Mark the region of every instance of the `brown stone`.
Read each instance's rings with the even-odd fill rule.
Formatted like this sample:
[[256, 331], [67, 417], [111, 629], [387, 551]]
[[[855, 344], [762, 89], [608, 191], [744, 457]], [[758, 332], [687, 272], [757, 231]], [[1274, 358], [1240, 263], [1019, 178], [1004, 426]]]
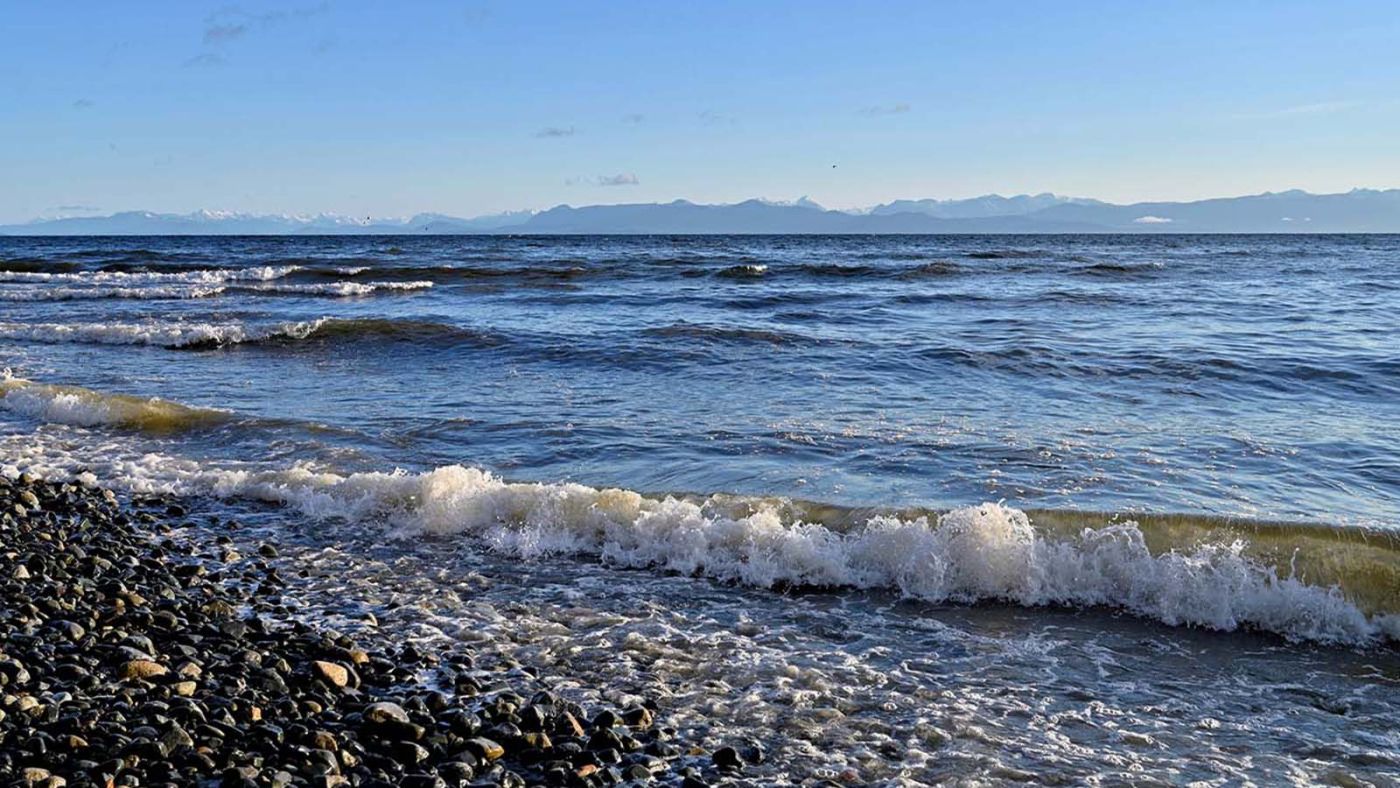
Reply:
[[390, 702], [378, 702], [367, 706], [363, 713], [363, 718], [372, 723], [384, 723], [391, 722], [406, 724], [410, 721], [407, 712], [400, 706]]
[[142, 659], [135, 659], [127, 662], [122, 665], [119, 672], [120, 677], [124, 679], [147, 679], [162, 676], [168, 673], [168, 669], [156, 662]]
[[313, 671], [318, 678], [338, 688], [344, 688], [349, 682], [349, 671], [344, 667], [334, 663], [319, 660], [312, 662]]
[[466, 741], [467, 749], [480, 759], [486, 761], [493, 761], [505, 756], [505, 748], [493, 740], [482, 737], [478, 737]]
[[29, 767], [20, 770], [19, 779], [21, 785], [49, 785], [53, 776], [47, 769], [35, 767]]
[[650, 710], [643, 706], [635, 706], [623, 711], [622, 716], [625, 723], [630, 727], [636, 729], [641, 729], [650, 728], [653, 724], [653, 716]]
[[568, 712], [564, 712], [559, 715], [557, 725], [557, 729], [565, 735], [577, 738], [582, 738], [586, 736], [585, 731], [578, 719]]

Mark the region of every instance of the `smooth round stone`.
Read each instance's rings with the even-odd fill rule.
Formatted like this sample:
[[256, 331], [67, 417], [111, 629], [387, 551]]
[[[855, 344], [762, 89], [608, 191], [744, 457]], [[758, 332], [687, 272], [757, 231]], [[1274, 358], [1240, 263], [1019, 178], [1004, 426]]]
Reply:
[[390, 702], [377, 702], [366, 707], [363, 713], [363, 718], [368, 722], [377, 724], [392, 723], [408, 724], [410, 720], [408, 714], [400, 705]]
[[316, 676], [329, 684], [338, 688], [344, 688], [349, 682], [349, 671], [343, 666], [330, 662], [317, 660], [312, 662], [313, 671]]

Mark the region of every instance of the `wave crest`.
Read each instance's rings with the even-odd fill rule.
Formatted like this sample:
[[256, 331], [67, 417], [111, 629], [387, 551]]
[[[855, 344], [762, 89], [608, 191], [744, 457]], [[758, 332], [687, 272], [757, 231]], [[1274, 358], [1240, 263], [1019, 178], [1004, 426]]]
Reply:
[[138, 323], [0, 323], [0, 338], [49, 343], [67, 343], [113, 345], [138, 345], [177, 348], [217, 346], [260, 341], [279, 336], [295, 338], [307, 336], [321, 326], [325, 320], [259, 326], [237, 323], [163, 323], [154, 321]]
[[116, 465], [116, 482], [136, 491], [260, 500], [286, 505], [319, 520], [388, 524], [400, 536], [464, 536], [501, 553], [527, 558], [561, 554], [593, 556], [617, 566], [657, 569], [765, 588], [801, 586], [885, 589], [927, 601], [971, 603], [990, 600], [1026, 605], [1108, 606], [1170, 624], [1229, 631], [1244, 627], [1272, 631], [1290, 639], [1355, 645], [1400, 639], [1400, 616], [1388, 608], [1367, 613], [1338, 587], [1310, 584], [1248, 554], [1245, 540], [1203, 542], [1155, 552], [1137, 522], [1108, 523], [1067, 534], [1037, 528], [1026, 512], [992, 502], [929, 516], [875, 515], [843, 532], [815, 522], [789, 519], [781, 504], [751, 499], [737, 509], [733, 498], [654, 498], [624, 489], [598, 489], [571, 483], [510, 483], [475, 467], [447, 466], [417, 475], [401, 471], [342, 474], [302, 466], [270, 471], [222, 469], [185, 459], [149, 455]]
[[117, 426], [160, 434], [225, 423], [232, 418], [226, 411], [192, 407], [160, 399], [106, 393], [78, 387], [37, 383], [23, 379], [6, 376], [0, 378], [0, 406], [9, 411], [47, 422], [86, 427], [101, 426]]
[[114, 299], [135, 299], [158, 300], [205, 298], [232, 292], [255, 295], [288, 295], [346, 297], [366, 296], [379, 292], [405, 292], [429, 289], [435, 285], [428, 281], [409, 281], [405, 282], [383, 281], [367, 282], [279, 283], [255, 279], [253, 280], [231, 280], [215, 285], [196, 285], [185, 283], [170, 285], [122, 286], [100, 286], [92, 285], [0, 290], [0, 301], [52, 301]]
[[55, 282], [91, 285], [132, 285], [164, 283], [217, 284], [236, 281], [270, 281], [283, 278], [301, 269], [301, 266], [256, 266], [237, 269], [205, 269], [170, 271], [127, 271], [117, 270], [58, 272], [20, 271], [0, 271], [0, 282], [29, 283], [46, 283]]
[[62, 343], [151, 346], [172, 349], [208, 349], [243, 344], [265, 344], [318, 338], [357, 340], [367, 338], [398, 339], [428, 344], [474, 343], [487, 346], [500, 344], [505, 340], [494, 333], [428, 321], [375, 318], [353, 318], [341, 319], [324, 317], [313, 320], [259, 324], [235, 322], [224, 323], [174, 322], [147, 321], [136, 323], [32, 323], [0, 322], [0, 338], [52, 344]]
[[300, 295], [313, 295], [339, 297], [366, 296], [380, 291], [403, 292], [431, 289], [435, 284], [430, 281], [376, 281], [363, 283], [357, 282], [337, 282], [290, 284], [260, 284], [231, 286], [230, 289], [242, 292], [262, 294]]
[[149, 287], [63, 287], [15, 290], [0, 290], [0, 301], [54, 301], [112, 299], [137, 299], [160, 300], [204, 298], [221, 295], [225, 290], [225, 286], [168, 285]]

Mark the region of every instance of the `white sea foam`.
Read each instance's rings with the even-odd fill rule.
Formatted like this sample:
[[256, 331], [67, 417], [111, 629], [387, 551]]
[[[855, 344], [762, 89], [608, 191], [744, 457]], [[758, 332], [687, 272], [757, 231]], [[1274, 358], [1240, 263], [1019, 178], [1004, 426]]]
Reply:
[[99, 392], [79, 387], [37, 383], [14, 377], [6, 370], [0, 373], [0, 409], [45, 422], [86, 427], [103, 426], [120, 426], [158, 433], [175, 432], [193, 427], [226, 422], [230, 416], [226, 411], [192, 407], [165, 400]]
[[276, 323], [262, 325], [242, 323], [165, 322], [149, 321], [137, 323], [30, 323], [0, 322], [0, 339], [13, 339], [49, 343], [71, 343], [117, 345], [144, 345], [176, 348], [210, 344], [224, 345], [260, 341], [276, 337], [305, 338], [325, 323], [325, 319], [308, 321]]
[[340, 282], [289, 284], [254, 279], [250, 280], [232, 280], [216, 285], [195, 285], [191, 284], [132, 286], [71, 286], [13, 289], [0, 289], [0, 301], [58, 301], [120, 298], [131, 299], [185, 299], [217, 296], [227, 292], [345, 297], [365, 296], [381, 291], [415, 291], [434, 287], [432, 281], [412, 281]]
[[339, 282], [296, 284], [274, 284], [240, 285], [236, 289], [242, 291], [266, 293], [336, 296], [343, 297], [368, 295], [378, 291], [412, 291], [433, 288], [433, 282], [427, 281], [389, 282]]
[[1168, 624], [1231, 630], [1250, 625], [1295, 639], [1354, 644], [1400, 637], [1400, 618], [1391, 611], [1369, 617], [1337, 589], [1309, 585], [1246, 556], [1244, 542], [1199, 545], [1153, 555], [1136, 523], [1126, 522], [1086, 528], [1073, 538], [1054, 538], [1034, 529], [1025, 512], [994, 503], [956, 509], [934, 519], [878, 517], [844, 534], [813, 523], [785, 522], [775, 506], [761, 506], [748, 516], [731, 516], [723, 502], [651, 498], [623, 489], [597, 489], [573, 483], [508, 483], [480, 469], [452, 465], [416, 475], [407, 472], [342, 474], [301, 466], [278, 470], [243, 470], [157, 454], [122, 459], [65, 461], [23, 444], [6, 448], [7, 474], [27, 470], [60, 477], [76, 466], [96, 471], [95, 479], [137, 491], [252, 499], [284, 504], [314, 518], [385, 524], [401, 536], [462, 534], [504, 554], [530, 559], [554, 554], [593, 555], [615, 565], [700, 575], [760, 587], [795, 585], [889, 589], [927, 601], [1001, 600], [1024, 605], [1102, 605], [1121, 608]]
[[118, 287], [104, 286], [82, 287], [61, 287], [30, 289], [10, 289], [0, 290], [0, 301], [59, 301], [122, 298], [127, 299], [150, 299], [154, 300], [206, 298], [224, 293], [226, 286], [167, 285], [144, 287]]
[[0, 282], [33, 283], [66, 283], [90, 285], [119, 285], [124, 286], [166, 283], [214, 284], [237, 281], [269, 281], [282, 278], [303, 268], [293, 265], [289, 266], [260, 266], [236, 269], [200, 269], [173, 272], [105, 271], [64, 272], [58, 273], [0, 271]]

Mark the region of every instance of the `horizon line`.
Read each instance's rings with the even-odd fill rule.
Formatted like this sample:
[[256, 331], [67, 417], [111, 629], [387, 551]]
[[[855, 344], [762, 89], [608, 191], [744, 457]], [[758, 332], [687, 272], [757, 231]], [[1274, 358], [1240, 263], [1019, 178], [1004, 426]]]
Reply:
[[1063, 194], [1055, 191], [1022, 192], [1007, 194], [992, 192], [965, 197], [898, 197], [869, 205], [840, 208], [829, 207], [804, 195], [788, 200], [752, 197], [730, 202], [698, 202], [682, 197], [672, 199], [635, 202], [558, 203], [544, 208], [502, 209], [484, 213], [458, 215], [439, 210], [420, 210], [410, 214], [367, 216], [361, 219], [355, 214], [332, 211], [269, 211], [263, 212], [201, 207], [183, 212], [153, 210], [145, 208], [126, 208], [107, 211], [96, 208], [46, 215], [42, 214], [14, 222], [0, 222], [0, 226], [12, 227], [70, 220], [113, 218], [124, 214], [145, 214], [157, 217], [187, 218], [203, 214], [215, 219], [258, 218], [278, 218], [306, 221], [322, 218], [346, 219], [361, 226], [371, 226], [376, 222], [408, 222], [421, 216], [438, 216], [451, 219], [470, 220], [527, 214], [535, 215], [558, 209], [687, 204], [702, 207], [726, 207], [758, 202], [778, 207], [807, 207], [800, 204], [806, 202], [823, 211], [857, 215], [863, 212], [901, 202], [959, 203], [988, 198], [1012, 200], [1019, 198], [1053, 197], [1068, 201], [1090, 201], [1117, 207], [1130, 207], [1136, 205], [1182, 205], [1209, 201], [1274, 196], [1298, 193], [1318, 197], [1342, 196], [1362, 192], [1386, 193], [1400, 191], [1400, 187], [1375, 187], [1357, 186], [1344, 191], [1314, 192], [1299, 188], [1203, 197], [1187, 200], [1138, 200], [1130, 202], [1116, 202], [1088, 196]]

